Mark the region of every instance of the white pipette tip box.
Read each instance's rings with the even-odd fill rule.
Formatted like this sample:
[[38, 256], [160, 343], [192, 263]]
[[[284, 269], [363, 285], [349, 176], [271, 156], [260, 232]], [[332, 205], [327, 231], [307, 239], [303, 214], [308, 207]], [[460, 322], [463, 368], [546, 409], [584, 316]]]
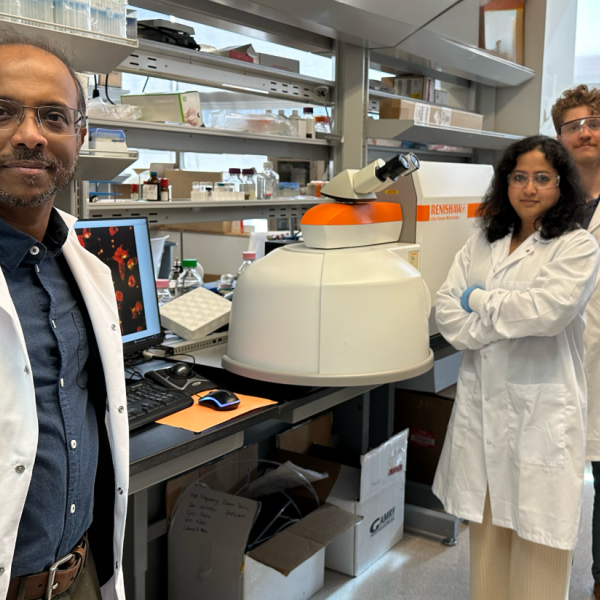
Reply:
[[161, 320], [162, 325], [185, 340], [198, 340], [212, 333], [221, 327], [229, 323], [231, 308], [231, 302], [204, 288], [198, 288], [186, 294], [169, 302], [160, 308]]

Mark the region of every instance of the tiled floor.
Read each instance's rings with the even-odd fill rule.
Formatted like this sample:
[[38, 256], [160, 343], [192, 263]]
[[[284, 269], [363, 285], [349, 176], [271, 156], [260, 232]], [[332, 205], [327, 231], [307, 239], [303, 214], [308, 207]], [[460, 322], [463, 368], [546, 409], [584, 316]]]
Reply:
[[[469, 539], [467, 526], [463, 526], [458, 545], [452, 548], [445, 547], [437, 540], [408, 534], [395, 548], [359, 577], [354, 579], [331, 571], [326, 571], [325, 587], [312, 600], [468, 600], [468, 589]], [[593, 494], [591, 473], [586, 473], [582, 532], [575, 552], [569, 600], [591, 600], [593, 583], [590, 572], [591, 560], [591, 517]]]

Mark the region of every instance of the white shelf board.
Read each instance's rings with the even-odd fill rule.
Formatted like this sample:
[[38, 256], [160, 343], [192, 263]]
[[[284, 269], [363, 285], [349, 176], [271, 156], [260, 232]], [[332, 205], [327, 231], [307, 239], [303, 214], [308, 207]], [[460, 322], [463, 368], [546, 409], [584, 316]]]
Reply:
[[[322, 105], [324, 101], [329, 104], [333, 96], [334, 82], [233, 59], [206, 52], [200, 52], [166, 44], [140, 39], [138, 48], [120, 64], [119, 70], [140, 75], [172, 79], [198, 85], [203, 85], [296, 102]], [[327, 90], [324, 96], [317, 94], [314, 89], [324, 86]]]
[[194, 202], [176, 199], [170, 202], [135, 202], [127, 201], [107, 202], [87, 202], [85, 208], [86, 218], [129, 217], [141, 216], [146, 217], [151, 225], [197, 222], [224, 221], [263, 218], [289, 218], [294, 217], [300, 219], [306, 211], [317, 204], [331, 202], [323, 198], [299, 197], [297, 198], [280, 198], [273, 200], [241, 201]]
[[116, 69], [120, 63], [136, 49], [138, 45], [137, 41], [103, 34], [99, 37], [93, 37], [91, 32], [60, 25], [60, 31], [57, 25], [32, 19], [20, 18], [0, 12], [0, 23], [5, 23], [18, 33], [29, 35], [42, 35], [50, 40], [70, 49], [75, 70], [82, 72], [100, 73], [104, 74], [109, 73]]
[[520, 140], [522, 136], [450, 127], [444, 127], [428, 124], [417, 124], [411, 120], [380, 119], [376, 120], [368, 119], [366, 127], [366, 134], [367, 138], [392, 139], [420, 143], [441, 144], [445, 145], [490, 150], [501, 150], [511, 143]]
[[109, 181], [115, 178], [138, 159], [138, 152], [133, 150], [125, 152], [111, 152], [91, 150], [82, 150], [80, 153], [79, 161], [75, 177], [76, 180], [90, 181]]
[[438, 78], [444, 79], [442, 72], [494, 87], [510, 87], [520, 85], [535, 76], [535, 71], [526, 67], [496, 56], [480, 48], [440, 36], [423, 28], [394, 49], [373, 51], [371, 55], [371, 63], [393, 67], [395, 59], [399, 60], [398, 68], [404, 69], [407, 61], [438, 72]]
[[207, 128], [197, 128], [185, 125], [173, 125], [140, 121], [127, 121], [112, 119], [92, 119], [88, 122], [90, 127], [95, 127], [124, 130], [128, 147], [158, 150], [193, 152], [267, 155], [282, 158], [291, 158], [321, 160], [330, 160], [331, 142], [321, 139], [307, 139], [255, 134]]

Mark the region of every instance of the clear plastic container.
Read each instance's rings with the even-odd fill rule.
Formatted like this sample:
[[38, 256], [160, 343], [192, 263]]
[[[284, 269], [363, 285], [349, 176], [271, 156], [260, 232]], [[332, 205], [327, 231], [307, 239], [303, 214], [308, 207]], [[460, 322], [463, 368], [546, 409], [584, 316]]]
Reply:
[[256, 253], [252, 251], [244, 251], [243, 254], [243, 261], [239, 268], [235, 279], [238, 280], [249, 267], [253, 264], [256, 259]]
[[70, 28], [74, 28], [86, 30], [90, 30], [90, 0], [54, 0], [54, 22], [58, 25], [64, 25]]
[[328, 116], [315, 116], [315, 131], [323, 133], [331, 133], [331, 130]]
[[279, 197], [297, 197], [300, 193], [300, 185], [296, 182], [279, 182]]
[[52, 0], [21, 0], [20, 12], [20, 16], [27, 18], [50, 23], [54, 22], [54, 13]]
[[158, 305], [163, 306], [175, 298], [171, 291], [171, 286], [174, 292], [175, 288], [175, 283], [167, 279], [157, 279], [156, 282]]
[[197, 270], [197, 259], [182, 259], [182, 266], [183, 270], [177, 280], [176, 297], [179, 297], [204, 285], [203, 280]]
[[137, 39], [137, 10], [126, 8], [126, 32], [127, 38], [132, 39]]
[[263, 166], [264, 166], [264, 170], [262, 174], [261, 174], [265, 181], [265, 193], [264, 197], [268, 200], [272, 199], [278, 196], [279, 182], [279, 175], [273, 170], [273, 166], [272, 162], [265, 162]]
[[0, 0], [0, 12], [1, 12], [15, 16], [21, 16], [21, 0]]

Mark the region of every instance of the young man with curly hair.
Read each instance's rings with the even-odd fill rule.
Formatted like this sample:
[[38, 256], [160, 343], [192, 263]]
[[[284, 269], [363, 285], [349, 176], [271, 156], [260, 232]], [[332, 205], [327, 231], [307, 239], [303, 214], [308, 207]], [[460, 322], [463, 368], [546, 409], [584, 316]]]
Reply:
[[[558, 139], [571, 154], [577, 166], [588, 201], [586, 212], [580, 225], [586, 229], [600, 242], [600, 211], [598, 207], [600, 200], [600, 90], [583, 85], [565, 91], [552, 107], [552, 116]], [[592, 572], [594, 579], [594, 597], [600, 600], [600, 289], [596, 289], [587, 307], [586, 318], [584, 366], [588, 390], [588, 420], [586, 454], [586, 459], [592, 461], [595, 493], [592, 528], [592, 549], [593, 559]]]

